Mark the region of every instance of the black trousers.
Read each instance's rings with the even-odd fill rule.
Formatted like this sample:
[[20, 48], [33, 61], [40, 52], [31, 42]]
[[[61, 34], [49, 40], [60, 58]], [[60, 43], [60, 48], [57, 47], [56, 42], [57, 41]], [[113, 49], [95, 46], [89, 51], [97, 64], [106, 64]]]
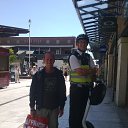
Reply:
[[88, 98], [89, 94], [89, 88], [87, 87], [78, 87], [75, 85], [71, 84], [70, 89], [70, 102], [69, 117], [69, 127], [72, 128], [83, 128], [82, 125], [82, 121], [84, 114], [87, 103]]

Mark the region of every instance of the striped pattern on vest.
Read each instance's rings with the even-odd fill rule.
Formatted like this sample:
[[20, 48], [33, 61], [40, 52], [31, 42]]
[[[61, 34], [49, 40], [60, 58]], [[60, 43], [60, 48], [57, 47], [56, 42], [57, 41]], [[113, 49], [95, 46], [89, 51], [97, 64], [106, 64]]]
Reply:
[[[82, 83], [80, 84], [88, 83], [92, 82], [91, 75], [84, 76], [80, 76], [79, 74], [72, 70], [71, 69], [70, 76], [70, 81], [74, 83]], [[83, 65], [80, 67], [84, 70], [85, 69], [89, 69], [89, 65]]]

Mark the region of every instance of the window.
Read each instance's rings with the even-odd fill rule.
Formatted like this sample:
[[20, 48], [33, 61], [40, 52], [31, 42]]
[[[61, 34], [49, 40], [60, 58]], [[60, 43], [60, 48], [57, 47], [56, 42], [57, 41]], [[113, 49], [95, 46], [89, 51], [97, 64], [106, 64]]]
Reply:
[[7, 44], [10, 44], [10, 40], [7, 40]]
[[16, 43], [19, 44], [21, 42], [18, 40], [16, 40]]
[[56, 49], [56, 55], [62, 54], [60, 52], [60, 49]]
[[46, 44], [49, 44], [51, 42], [48, 40], [46, 40]]
[[71, 42], [71, 40], [68, 40], [67, 43], [70, 44]]
[[58, 40], [56, 40], [56, 44], [59, 44], [61, 42]]
[[1, 56], [0, 54], [0, 61], [1, 59], [0, 64], [0, 71], [7, 71], [8, 69], [8, 56]]

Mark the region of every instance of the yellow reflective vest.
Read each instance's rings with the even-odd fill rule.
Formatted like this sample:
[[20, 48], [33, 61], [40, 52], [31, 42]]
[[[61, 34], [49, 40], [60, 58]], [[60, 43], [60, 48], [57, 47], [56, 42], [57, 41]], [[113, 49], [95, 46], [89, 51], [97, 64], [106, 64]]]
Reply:
[[[79, 74], [72, 70], [70, 72], [70, 82], [73, 83], [80, 83], [81, 84], [88, 83], [92, 82], [91, 75], [84, 76], [80, 76]], [[80, 68], [84, 69], [82, 70], [89, 69], [89, 65], [82, 65]]]

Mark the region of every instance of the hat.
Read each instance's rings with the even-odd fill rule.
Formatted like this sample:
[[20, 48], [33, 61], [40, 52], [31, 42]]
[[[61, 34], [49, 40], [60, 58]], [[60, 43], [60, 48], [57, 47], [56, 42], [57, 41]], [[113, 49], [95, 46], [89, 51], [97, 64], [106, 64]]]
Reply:
[[81, 34], [77, 36], [76, 39], [76, 43], [79, 43], [79, 40], [82, 39], [86, 40], [88, 45], [89, 41], [89, 39], [87, 35], [83, 34]]

